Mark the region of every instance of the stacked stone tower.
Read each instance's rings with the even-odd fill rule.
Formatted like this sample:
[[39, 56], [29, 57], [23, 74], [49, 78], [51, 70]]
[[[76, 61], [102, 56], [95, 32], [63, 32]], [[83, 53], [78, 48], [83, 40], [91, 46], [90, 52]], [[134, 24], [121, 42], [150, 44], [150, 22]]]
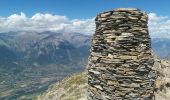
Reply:
[[91, 50], [88, 63], [88, 100], [153, 100], [154, 94], [154, 88], [155, 74], [152, 69], [154, 62], [153, 58], [151, 54], [151, 40], [149, 35], [147, 26], [148, 18], [146, 13], [142, 12], [138, 9], [128, 8], [120, 8], [110, 11], [101, 13], [97, 16], [95, 20], [96, 26], [96, 30], [94, 35], [92, 39]]

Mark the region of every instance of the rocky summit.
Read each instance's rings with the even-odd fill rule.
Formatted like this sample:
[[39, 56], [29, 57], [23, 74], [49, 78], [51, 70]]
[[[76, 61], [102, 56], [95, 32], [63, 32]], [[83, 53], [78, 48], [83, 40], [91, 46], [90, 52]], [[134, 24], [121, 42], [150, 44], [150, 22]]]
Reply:
[[[84, 73], [75, 74], [65, 79], [58, 83], [56, 83], [50, 86], [47, 91], [40, 95], [38, 95], [36, 100], [87, 100], [87, 94], [86, 90], [88, 85], [87, 82], [87, 73], [82, 72]], [[162, 59], [158, 59], [155, 55], [154, 57], [154, 68], [156, 71], [158, 76], [155, 82], [156, 87], [155, 88], [155, 100], [169, 100], [170, 96], [170, 61]]]
[[151, 48], [151, 40], [149, 34], [147, 25], [148, 21], [148, 17], [146, 13], [139, 10], [140, 9], [128, 8], [120, 8], [98, 14], [95, 20], [96, 26], [96, 30], [91, 43], [91, 50], [88, 63], [88, 100], [154, 100], [154, 94], [156, 75], [155, 71], [153, 69], [154, 59], [152, 55]]

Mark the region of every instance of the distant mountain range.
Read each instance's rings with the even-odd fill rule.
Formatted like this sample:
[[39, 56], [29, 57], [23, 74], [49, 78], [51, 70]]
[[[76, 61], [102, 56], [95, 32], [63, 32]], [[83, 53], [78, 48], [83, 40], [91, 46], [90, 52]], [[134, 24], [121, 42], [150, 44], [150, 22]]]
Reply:
[[[26, 95], [28, 96], [34, 93], [38, 93], [46, 89], [50, 84], [62, 79], [62, 78], [75, 72], [83, 71], [87, 62], [89, 51], [91, 36], [89, 36], [77, 33], [66, 33], [44, 32], [39, 33], [37, 32], [10, 32], [6, 33], [0, 33], [0, 99], [4, 99], [8, 100], [12, 99], [21, 98]], [[170, 39], [152, 38], [152, 44], [153, 50], [161, 57], [167, 57], [170, 53]]]
[[[34, 32], [10, 32], [6, 33], [0, 33], [0, 62], [2, 66], [5, 63], [9, 64], [10, 63], [16, 64], [21, 64], [21, 63], [29, 65], [34, 65], [34, 66], [38, 65], [42, 65], [54, 63], [60, 63], [58, 64], [65, 63], [63, 64], [70, 63], [76, 63], [78, 59], [79, 60], [84, 60], [87, 58], [89, 49], [89, 45], [91, 36], [89, 36], [77, 33], [64, 33], [44, 32], [40, 33]], [[152, 47], [155, 52], [161, 57], [165, 57], [169, 55], [170, 53], [170, 39], [154, 38], [152, 40]]]
[[[76, 63], [72, 61], [82, 60], [85, 55], [87, 56], [89, 44], [90, 37], [81, 34], [75, 33], [59, 33], [45, 32], [41, 33], [29, 32], [23, 32], [15, 33], [9, 32], [11, 33], [1, 33], [0, 36], [0, 59], [1, 63], [8, 62], [12, 62], [16, 64], [24, 62], [24, 63], [36, 65], [37, 64], [43, 64], [59, 63], [63, 62], [64, 63], [70, 63], [68, 62]], [[83, 51], [84, 49], [84, 53]]]
[[152, 48], [157, 55], [161, 58], [165, 58], [170, 57], [170, 39], [166, 38], [153, 38], [152, 41]]

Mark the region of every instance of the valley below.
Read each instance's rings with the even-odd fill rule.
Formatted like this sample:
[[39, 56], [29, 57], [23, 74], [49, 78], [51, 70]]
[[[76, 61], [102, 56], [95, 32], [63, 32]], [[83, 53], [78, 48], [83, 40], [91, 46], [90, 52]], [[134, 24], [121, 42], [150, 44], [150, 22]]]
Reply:
[[[39, 94], [48, 89], [48, 86], [54, 83], [59, 81], [65, 77], [76, 72], [80, 72], [84, 70], [87, 61], [89, 46], [89, 36], [82, 35], [77, 33], [72, 33], [68, 34], [64, 33], [63, 34], [59, 33], [46, 32], [42, 33], [31, 33], [33, 32], [26, 33], [20, 32], [16, 33], [12, 32], [10, 33], [1, 33], [0, 36], [0, 100], [30, 100], [34, 99], [34, 96]], [[75, 42], [79, 40], [79, 43]]]
[[77, 72], [75, 71], [80, 71], [84, 70], [80, 68], [74, 69], [75, 68], [66, 69], [64, 65], [53, 65], [49, 66], [45, 66], [49, 68], [32, 68], [28, 70], [29, 69], [24, 70], [24, 72], [16, 73], [18, 74], [4, 73], [6, 74], [1, 73], [1, 78], [4, 80], [1, 80], [0, 85], [0, 95], [2, 100], [11, 100], [24, 99], [22, 100], [31, 99], [29, 98], [33, 99], [33, 96], [39, 94], [44, 91], [48, 89], [48, 86], [59, 81], [65, 77], [71, 74]]

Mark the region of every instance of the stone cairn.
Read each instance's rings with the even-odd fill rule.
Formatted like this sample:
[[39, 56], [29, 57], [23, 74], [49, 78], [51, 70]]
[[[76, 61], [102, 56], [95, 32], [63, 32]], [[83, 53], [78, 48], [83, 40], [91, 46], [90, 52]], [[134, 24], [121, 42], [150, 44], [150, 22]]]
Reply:
[[154, 84], [156, 76], [156, 72], [152, 69], [154, 62], [153, 57], [151, 54], [151, 41], [147, 27], [148, 17], [146, 13], [142, 12], [138, 9], [130, 8], [120, 8], [111, 11], [105, 12], [98, 14], [95, 20], [96, 26], [96, 30], [94, 35], [92, 39], [90, 57], [89, 55], [88, 68], [88, 100], [154, 100], [154, 89], [155, 85]]

